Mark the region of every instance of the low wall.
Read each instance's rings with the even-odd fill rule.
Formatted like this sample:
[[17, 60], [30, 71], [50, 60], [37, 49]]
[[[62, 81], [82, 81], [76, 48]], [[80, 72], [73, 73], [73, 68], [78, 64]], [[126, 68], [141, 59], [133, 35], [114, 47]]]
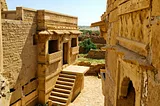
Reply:
[[82, 66], [87, 66], [91, 68], [86, 72], [85, 76], [86, 75], [98, 75], [100, 73], [100, 69], [104, 69], [105, 68], [105, 64], [96, 64], [94, 65], [89, 62], [81, 62], [77, 63], [77, 65]]
[[106, 44], [97, 44], [99, 43], [95, 44], [97, 48], [97, 49], [101, 49], [101, 48], [106, 46]]
[[90, 36], [79, 36], [79, 40], [82, 41], [85, 39], [86, 39], [90, 38], [93, 43], [104, 44], [106, 44], [106, 42], [104, 38], [100, 36], [92, 36], [88, 35]]
[[86, 55], [87, 58], [98, 59], [105, 59], [105, 51], [97, 50], [90, 50], [88, 53], [87, 57]]

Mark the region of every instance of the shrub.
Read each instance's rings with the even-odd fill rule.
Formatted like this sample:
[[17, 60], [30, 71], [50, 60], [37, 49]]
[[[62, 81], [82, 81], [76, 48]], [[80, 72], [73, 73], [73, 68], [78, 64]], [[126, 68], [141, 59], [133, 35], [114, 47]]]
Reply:
[[88, 35], [86, 34], [91, 35], [92, 34], [92, 30], [80, 30], [82, 33], [82, 35]]
[[100, 31], [96, 30], [98, 31], [95, 31], [95, 33], [98, 37], [100, 35]]
[[85, 49], [85, 53], [87, 53], [91, 50], [89, 49], [96, 49], [96, 45], [92, 42], [90, 38], [88, 39], [86, 39], [80, 43], [79, 42], [79, 46], [83, 47]]

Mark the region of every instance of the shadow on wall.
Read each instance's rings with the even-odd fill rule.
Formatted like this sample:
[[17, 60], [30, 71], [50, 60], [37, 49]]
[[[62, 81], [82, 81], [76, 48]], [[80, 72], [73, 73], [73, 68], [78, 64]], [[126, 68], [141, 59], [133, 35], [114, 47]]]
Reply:
[[133, 86], [133, 85], [132, 81], [128, 78], [126, 77], [125, 79], [124, 77], [121, 88], [121, 92], [120, 99], [119, 98], [117, 106], [135, 106], [135, 94], [136, 96], [135, 90]]
[[37, 24], [36, 23], [36, 14], [35, 16], [31, 18], [34, 18], [33, 21], [28, 21], [12, 20], [8, 20], [4, 19], [3, 28], [3, 35], [4, 55], [4, 73], [3, 73], [10, 83], [10, 89], [11, 97], [10, 104], [13, 104], [17, 102], [22, 98], [28, 95], [37, 89], [37, 47], [35, 44], [34, 40], [34, 36], [36, 33]]

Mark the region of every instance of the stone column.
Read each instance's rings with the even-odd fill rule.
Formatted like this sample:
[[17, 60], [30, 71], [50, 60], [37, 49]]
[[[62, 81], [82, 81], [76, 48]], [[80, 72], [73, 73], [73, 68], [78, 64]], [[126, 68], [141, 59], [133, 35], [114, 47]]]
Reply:
[[39, 95], [38, 99], [40, 104], [45, 104], [47, 102], [46, 93], [46, 85], [45, 87], [46, 81], [46, 71], [48, 70], [48, 66], [46, 65], [47, 63], [47, 56], [48, 48], [48, 44], [47, 40], [44, 40], [48, 38], [41, 38], [44, 36], [39, 35], [38, 42], [38, 73], [37, 71], [38, 75], [38, 79], [39, 85], [38, 84]]

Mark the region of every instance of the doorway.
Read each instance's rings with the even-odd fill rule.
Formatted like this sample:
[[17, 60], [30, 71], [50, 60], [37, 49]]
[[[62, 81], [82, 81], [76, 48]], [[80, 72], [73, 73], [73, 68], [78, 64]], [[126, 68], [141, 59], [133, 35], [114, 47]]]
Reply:
[[68, 52], [69, 48], [68, 45], [68, 41], [67, 43], [63, 43], [63, 65], [68, 64]]
[[122, 95], [118, 101], [118, 106], [135, 106], [135, 98], [136, 92], [135, 94], [135, 89], [131, 80], [127, 79], [128, 80], [124, 80], [122, 84], [123, 88], [121, 89], [122, 91], [123, 97]]

